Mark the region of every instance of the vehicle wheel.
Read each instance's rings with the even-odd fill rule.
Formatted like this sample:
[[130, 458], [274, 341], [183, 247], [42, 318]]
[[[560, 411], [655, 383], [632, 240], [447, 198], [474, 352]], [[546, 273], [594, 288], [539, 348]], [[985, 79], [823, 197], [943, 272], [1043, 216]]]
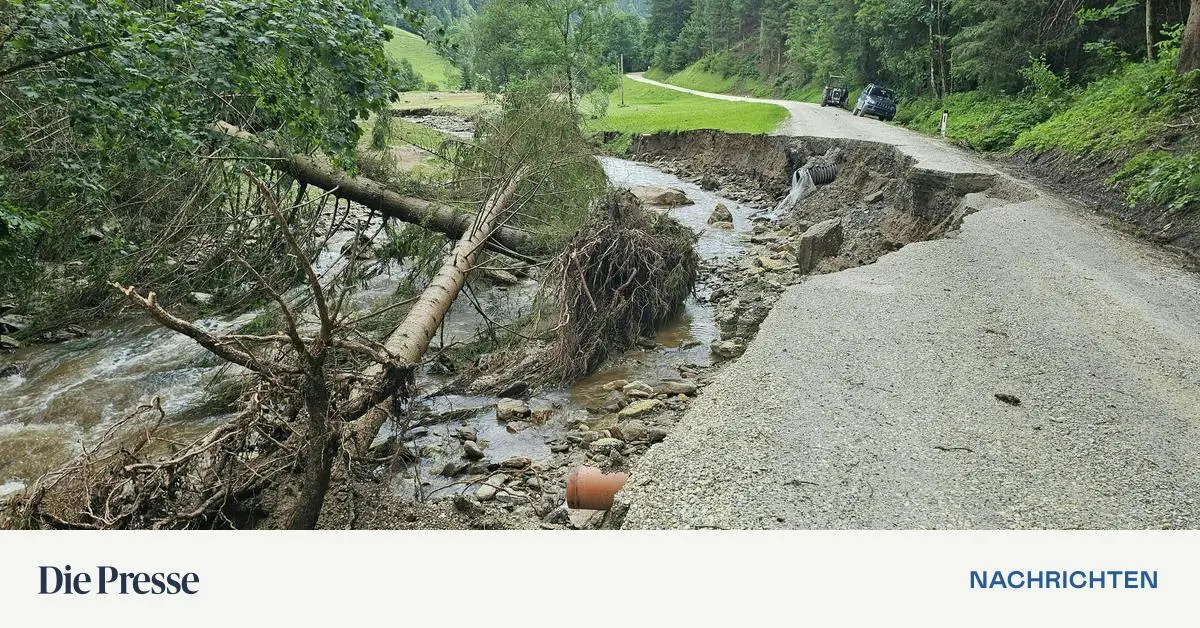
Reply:
[[856, 108], [851, 111], [852, 115], [856, 117], [860, 116], [860, 110]]

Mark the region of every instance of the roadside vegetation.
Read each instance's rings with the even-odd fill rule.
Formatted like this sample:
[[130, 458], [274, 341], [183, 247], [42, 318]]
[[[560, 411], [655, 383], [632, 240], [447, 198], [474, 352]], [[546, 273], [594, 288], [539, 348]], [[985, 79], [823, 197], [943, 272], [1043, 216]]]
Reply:
[[926, 133], [937, 133], [943, 108], [950, 113], [947, 137], [980, 151], [1028, 154], [1057, 153], [1090, 165], [1105, 176], [1109, 184], [1120, 186], [1129, 205], [1162, 205], [1176, 211], [1195, 209], [1200, 198], [1200, 140], [1196, 119], [1200, 112], [1200, 82], [1196, 73], [1181, 76], [1176, 73], [1177, 49], [1169, 39], [1160, 46], [1160, 54], [1155, 61], [1125, 63], [1111, 73], [1084, 86], [1073, 86], [1043, 65], [1034, 65], [1025, 73], [1038, 79], [1016, 96], [975, 92], [950, 95], [941, 101], [919, 100], [902, 107], [896, 121]]

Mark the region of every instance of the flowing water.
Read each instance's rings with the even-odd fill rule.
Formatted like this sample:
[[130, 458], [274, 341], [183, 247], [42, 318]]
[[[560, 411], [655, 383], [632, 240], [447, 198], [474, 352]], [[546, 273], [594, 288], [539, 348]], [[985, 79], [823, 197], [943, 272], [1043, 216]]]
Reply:
[[[209, 387], [230, 370], [185, 336], [162, 329], [141, 316], [92, 330], [90, 337], [52, 345], [27, 346], [4, 360], [25, 365], [25, 375], [0, 378], [0, 496], [23, 488], [28, 482], [95, 442], [113, 423], [158, 396], [177, 434], [200, 434], [228, 415], [203, 410]], [[397, 488], [405, 491], [421, 481], [426, 494], [451, 482], [433, 475], [456, 427], [474, 426], [481, 440], [491, 441], [486, 452], [493, 461], [519, 455], [537, 460], [549, 454], [549, 442], [561, 438], [568, 413], [604, 402], [603, 384], [616, 379], [656, 381], [678, 377], [678, 365], [709, 365], [708, 344], [718, 336], [712, 308], [690, 298], [677, 320], [657, 333], [658, 349], [632, 351], [568, 389], [548, 389], [530, 400], [532, 407], [555, 410], [547, 422], [513, 433], [495, 418], [495, 398], [446, 395], [422, 401], [431, 412], [461, 411], [454, 419], [407, 435], [426, 455], [417, 475]], [[742, 234], [750, 230], [749, 214], [755, 211], [643, 164], [612, 158], [601, 158], [613, 185], [671, 187], [682, 190], [696, 203], [669, 210], [669, 215], [700, 233], [696, 249], [706, 262], [736, 256], [743, 250]], [[531, 279], [519, 285], [472, 292], [492, 319], [502, 323], [527, 314], [538, 285]], [[470, 340], [486, 322], [467, 298], [457, 299], [435, 344]], [[355, 306], [365, 308], [394, 292], [402, 277], [401, 268], [391, 267], [369, 280], [356, 297]], [[322, 274], [344, 262], [338, 252], [354, 234], [346, 231], [333, 238], [314, 266]], [[260, 312], [250, 312], [237, 316], [201, 320], [197, 323], [214, 332], [234, 330], [253, 320]], [[707, 219], [718, 202], [724, 203], [734, 215], [734, 231], [708, 228]]]

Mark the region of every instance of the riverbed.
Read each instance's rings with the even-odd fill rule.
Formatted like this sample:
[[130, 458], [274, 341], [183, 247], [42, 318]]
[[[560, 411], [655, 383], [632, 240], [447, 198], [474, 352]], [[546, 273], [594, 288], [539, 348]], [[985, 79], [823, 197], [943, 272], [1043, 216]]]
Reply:
[[[221, 410], [205, 408], [210, 389], [232, 370], [187, 338], [159, 327], [143, 316], [138, 315], [91, 330], [91, 336], [58, 344], [28, 346], [0, 360], [23, 365], [24, 374], [0, 379], [0, 496], [14, 492], [97, 441], [112, 424], [157, 397], [168, 415], [168, 428], [179, 437], [202, 433], [229, 416]], [[403, 473], [395, 485], [397, 494], [426, 496], [454, 482], [437, 474], [446, 457], [459, 455], [448, 447], [459, 428], [473, 428], [493, 461], [518, 456], [540, 461], [551, 453], [551, 443], [561, 439], [570, 417], [596, 405], [609, 394], [603, 385], [617, 379], [655, 381], [678, 378], [680, 367], [704, 368], [712, 364], [708, 345], [719, 336], [713, 310], [702, 298], [690, 297], [678, 317], [658, 332], [653, 348], [638, 348], [612, 358], [606, 367], [568, 388], [543, 389], [528, 400], [532, 407], [550, 411], [548, 421], [515, 431], [495, 418], [495, 398], [446, 395], [421, 400], [425, 410], [439, 414], [458, 409], [454, 419], [407, 435], [408, 446], [423, 452], [421, 463]], [[702, 259], [709, 264], [742, 255], [753, 208], [704, 190], [694, 184], [641, 163], [606, 157], [600, 159], [614, 186], [668, 187], [683, 191], [695, 203], [662, 211], [699, 233], [696, 248]], [[490, 317], [502, 323], [524, 315], [537, 289], [537, 282], [531, 279], [514, 286], [481, 287], [473, 292]], [[453, 306], [434, 345], [470, 340], [486, 322], [466, 298], [459, 298]], [[355, 299], [362, 308], [395, 292], [403, 272], [390, 266], [366, 283]], [[239, 329], [260, 314], [249, 311], [240, 315], [196, 321], [215, 332]], [[717, 203], [723, 203], [733, 214], [733, 229], [712, 228], [706, 223]], [[333, 240], [316, 265], [320, 271], [338, 263], [341, 241], [354, 235], [349, 232]], [[422, 378], [423, 389], [437, 389], [438, 379], [426, 373]]]

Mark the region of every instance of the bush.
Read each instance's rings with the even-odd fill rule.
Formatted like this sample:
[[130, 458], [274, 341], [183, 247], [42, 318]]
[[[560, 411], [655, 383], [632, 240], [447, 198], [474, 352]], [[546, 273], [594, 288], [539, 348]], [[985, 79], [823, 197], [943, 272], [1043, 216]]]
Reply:
[[1139, 154], [1124, 165], [1121, 171], [1108, 180], [1110, 184], [1120, 183], [1127, 184], [1126, 201], [1134, 207], [1149, 203], [1164, 205], [1175, 211], [1190, 211], [1200, 205], [1200, 152], [1192, 151], [1174, 155], [1161, 150]]
[[407, 59], [401, 59], [397, 65], [396, 79], [399, 85], [399, 90], [403, 92], [416, 91], [420, 90], [426, 83], [419, 73], [416, 72], [411, 62]]
[[1018, 98], [974, 92], [951, 94], [941, 101], [926, 99], [903, 103], [898, 108], [896, 119], [900, 124], [931, 134], [938, 132], [943, 108], [951, 112], [946, 136], [964, 143], [976, 150], [993, 152], [1008, 150], [1020, 134], [1047, 119], [1051, 112], [1028, 98]]
[[1043, 123], [1021, 134], [1015, 143], [1016, 148], [1032, 148], [1040, 152], [1052, 149], [1059, 149], [1076, 156], [1103, 155], [1128, 157], [1142, 148], [1152, 138], [1162, 135], [1168, 123], [1180, 114], [1196, 107], [1197, 95], [1194, 77], [1179, 77], [1175, 71], [1175, 55], [1164, 55], [1156, 62], [1127, 64], [1117, 72], [1093, 83], [1077, 94], [1071, 104]]

